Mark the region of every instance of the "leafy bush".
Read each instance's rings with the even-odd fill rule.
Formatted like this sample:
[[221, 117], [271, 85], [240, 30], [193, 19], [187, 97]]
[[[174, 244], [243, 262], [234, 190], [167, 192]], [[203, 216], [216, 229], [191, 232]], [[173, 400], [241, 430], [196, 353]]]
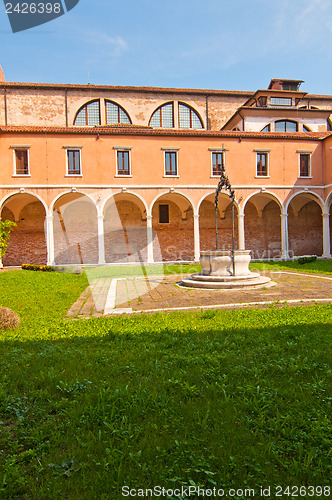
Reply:
[[5, 330], [15, 328], [17, 327], [20, 321], [19, 317], [11, 309], [3, 307], [0, 307], [0, 330]]
[[301, 257], [298, 259], [298, 263], [302, 265], [305, 264], [313, 262], [317, 260], [317, 256], [309, 256], [307, 257]]
[[16, 223], [12, 221], [7, 220], [5, 221], [1, 221], [0, 219], [0, 258], [3, 258], [5, 255], [9, 241], [10, 233], [16, 225]]
[[51, 272], [55, 270], [52, 266], [44, 265], [26, 264], [22, 264], [21, 267], [24, 270], [38, 271]]

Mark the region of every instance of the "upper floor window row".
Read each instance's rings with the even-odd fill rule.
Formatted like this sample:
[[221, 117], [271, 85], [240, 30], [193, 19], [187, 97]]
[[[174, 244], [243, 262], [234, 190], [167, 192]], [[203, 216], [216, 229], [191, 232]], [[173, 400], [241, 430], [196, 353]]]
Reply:
[[297, 105], [298, 101], [297, 97], [294, 101], [292, 97], [271, 96], [271, 97], [264, 96], [260, 96], [257, 100], [256, 102], [256, 106], [259, 107], [269, 107], [267, 106], [276, 107], [285, 107], [283, 106], [291, 107], [295, 105]]
[[[131, 124], [132, 122], [128, 113], [122, 106], [112, 101], [104, 100], [105, 110], [105, 118], [102, 117], [101, 108], [101, 100], [98, 99], [87, 103], [82, 106], [77, 113], [74, 122], [74, 126], [99, 126], [105, 123], [107, 125], [122, 124]], [[155, 110], [150, 119], [149, 126], [153, 127], [170, 128], [203, 129], [202, 121], [199, 115], [193, 108], [186, 104], [182, 103], [178, 103], [178, 121], [175, 120], [175, 102], [170, 102], [160, 106]]]
[[[175, 128], [175, 127], [187, 129], [203, 129], [203, 124], [201, 119], [198, 113], [190, 106], [186, 104], [182, 103], [178, 103], [178, 112], [176, 115], [175, 109], [175, 102], [169, 102], [159, 107], [152, 115], [150, 119], [149, 125], [152, 127], [169, 128]], [[178, 124], [175, 123], [176, 116], [178, 117]]]
[[[298, 122], [290, 120], [279, 120], [274, 122], [274, 131], [277, 132], [296, 132], [300, 131], [300, 125]], [[262, 129], [262, 132], [266, 132], [273, 131], [272, 123], [271, 123], [267, 125]], [[303, 132], [310, 132], [310, 129], [305, 125], [303, 125]]]
[[[80, 108], [76, 115], [74, 122], [74, 126], [97, 126], [101, 125], [101, 104], [99, 99], [94, 101], [90, 101]], [[131, 124], [131, 120], [128, 114], [121, 106], [116, 103], [112, 101], [105, 100], [105, 115], [106, 125], [111, 125], [120, 123]]]

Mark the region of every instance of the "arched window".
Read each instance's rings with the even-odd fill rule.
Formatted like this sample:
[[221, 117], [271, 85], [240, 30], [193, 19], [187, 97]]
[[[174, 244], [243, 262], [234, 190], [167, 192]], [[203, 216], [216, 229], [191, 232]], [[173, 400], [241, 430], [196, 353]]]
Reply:
[[119, 105], [111, 101], [105, 101], [106, 111], [106, 124], [109, 125], [120, 123], [131, 124], [131, 121], [129, 116], [125, 110]]
[[195, 110], [189, 106], [185, 104], [179, 103], [179, 128], [202, 129], [203, 127], [202, 122], [199, 116]]
[[288, 120], [280, 120], [275, 122], [275, 131], [278, 132], [297, 132], [298, 130], [298, 126], [297, 122], [292, 121]]
[[266, 125], [261, 131], [262, 132], [270, 132], [271, 128], [270, 124]]
[[174, 118], [173, 103], [168, 103], [159, 107], [152, 115], [150, 120], [149, 125], [153, 127], [172, 128], [174, 127]]
[[74, 121], [74, 125], [79, 126], [91, 126], [100, 125], [100, 100], [96, 100], [88, 103], [81, 107], [79, 111], [77, 112], [76, 117]]

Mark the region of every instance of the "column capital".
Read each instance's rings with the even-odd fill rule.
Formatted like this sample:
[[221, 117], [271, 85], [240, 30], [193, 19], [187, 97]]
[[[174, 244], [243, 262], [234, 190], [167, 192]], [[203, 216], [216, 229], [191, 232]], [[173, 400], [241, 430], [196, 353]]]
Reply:
[[195, 214], [193, 215], [194, 219], [198, 220], [200, 216], [198, 215], [200, 214]]
[[280, 215], [282, 219], [286, 220], [288, 217], [288, 213], [281, 213]]
[[147, 221], [151, 221], [152, 219], [152, 215], [147, 215], [146, 218]]
[[330, 216], [329, 212], [326, 213], [324, 212], [323, 211], [322, 216], [324, 219], [328, 219]]

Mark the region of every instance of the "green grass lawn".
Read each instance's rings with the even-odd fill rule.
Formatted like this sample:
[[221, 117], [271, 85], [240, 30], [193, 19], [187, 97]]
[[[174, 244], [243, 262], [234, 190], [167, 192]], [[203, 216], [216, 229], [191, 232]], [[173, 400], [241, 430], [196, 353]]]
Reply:
[[[327, 485], [331, 474], [331, 322], [332, 306], [282, 307], [273, 306], [263, 310], [217, 311], [147, 315], [70, 321], [61, 319], [87, 285], [86, 276], [25, 271], [0, 273], [0, 305], [13, 308], [21, 317], [20, 326], [15, 330], [0, 333], [0, 499], [106, 499], [117, 500], [123, 498], [121, 487], [148, 488], [158, 485], [172, 490], [188, 485], [206, 488], [254, 488], [258, 498], [260, 487], [293, 485], [314, 486]], [[319, 496], [319, 490], [309, 490], [305, 498], [330, 498], [326, 487]], [[301, 267], [302, 271], [318, 271], [313, 263]], [[244, 499], [239, 493], [231, 498]], [[169, 500], [182, 497], [168, 495]]]

